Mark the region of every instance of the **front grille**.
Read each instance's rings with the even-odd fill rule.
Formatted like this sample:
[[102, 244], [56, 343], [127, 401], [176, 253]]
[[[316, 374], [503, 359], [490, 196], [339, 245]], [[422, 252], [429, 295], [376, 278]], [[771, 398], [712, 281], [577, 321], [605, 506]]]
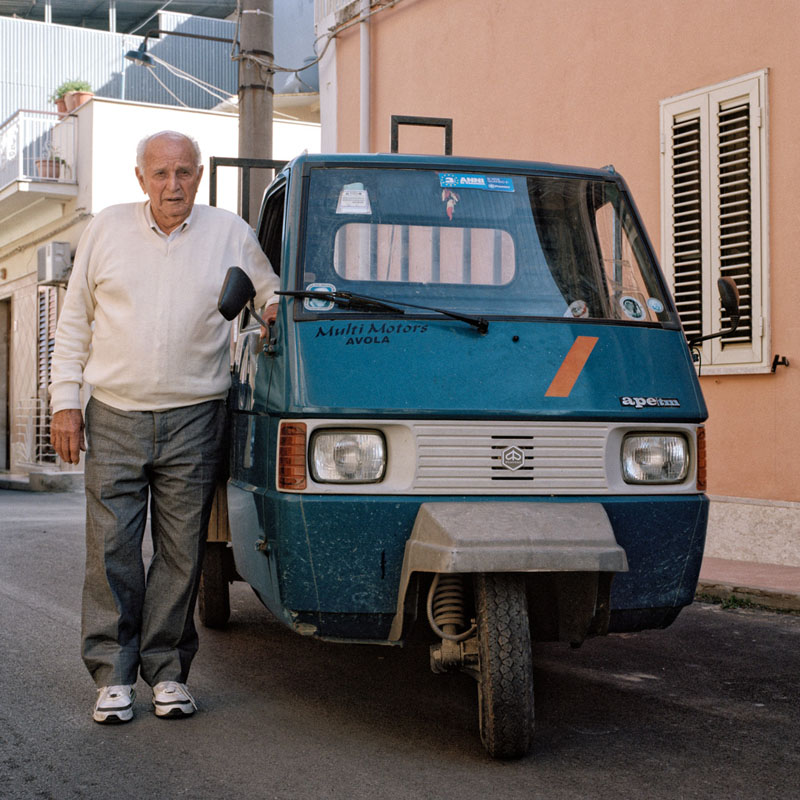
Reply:
[[452, 421], [448, 422], [418, 422], [412, 424], [418, 455], [413, 491], [435, 494], [581, 494], [604, 493], [608, 489], [605, 471], [605, 449], [609, 425], [593, 423], [506, 422], [476, 423]]
[[[494, 481], [524, 481], [529, 483], [533, 482], [534, 436], [500, 436], [496, 435], [491, 437], [494, 443], [491, 447], [494, 452], [492, 456], [493, 464], [491, 468], [494, 474], [490, 478]], [[507, 457], [508, 452], [520, 453], [520, 465], [509, 464]]]

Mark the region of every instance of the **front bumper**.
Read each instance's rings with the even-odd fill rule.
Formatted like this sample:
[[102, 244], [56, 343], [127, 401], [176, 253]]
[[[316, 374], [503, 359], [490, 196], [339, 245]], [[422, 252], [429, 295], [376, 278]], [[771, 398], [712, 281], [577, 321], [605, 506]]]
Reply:
[[[692, 602], [702, 559], [709, 504], [705, 495], [534, 498], [382, 496], [359, 497], [345, 496], [294, 495], [272, 492], [260, 496], [270, 552], [277, 574], [278, 604], [289, 611], [287, 617], [303, 623], [308, 631], [323, 637], [387, 640], [397, 606], [406, 544], [422, 504], [443, 502], [540, 503], [556, 504], [599, 503], [607, 514], [616, 542], [627, 557], [628, 572], [617, 572], [611, 590], [612, 632], [668, 625], [682, 607]], [[258, 546], [259, 530], [237, 532], [254, 540], [234, 547], [249, 558], [264, 560]]]

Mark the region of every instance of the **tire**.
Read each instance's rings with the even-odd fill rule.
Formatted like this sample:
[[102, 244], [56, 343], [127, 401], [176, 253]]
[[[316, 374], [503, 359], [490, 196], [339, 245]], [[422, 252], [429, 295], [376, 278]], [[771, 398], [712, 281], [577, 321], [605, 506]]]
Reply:
[[229, 583], [228, 578], [228, 562], [231, 554], [225, 542], [207, 542], [198, 593], [198, 615], [203, 625], [210, 628], [224, 628], [230, 617]]
[[487, 573], [474, 575], [479, 661], [478, 696], [480, 737], [486, 750], [493, 758], [506, 759], [519, 758], [527, 754], [532, 744], [534, 721], [534, 700], [532, 655], [524, 577], [520, 575]]

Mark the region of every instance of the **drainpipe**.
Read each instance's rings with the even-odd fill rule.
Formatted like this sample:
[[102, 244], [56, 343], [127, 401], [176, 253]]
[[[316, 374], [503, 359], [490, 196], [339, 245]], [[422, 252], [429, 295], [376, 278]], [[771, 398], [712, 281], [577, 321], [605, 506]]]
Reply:
[[360, 152], [365, 153], [370, 152], [370, 35], [369, 22], [370, 0], [361, 0], [360, 15], [361, 13], [360, 30]]

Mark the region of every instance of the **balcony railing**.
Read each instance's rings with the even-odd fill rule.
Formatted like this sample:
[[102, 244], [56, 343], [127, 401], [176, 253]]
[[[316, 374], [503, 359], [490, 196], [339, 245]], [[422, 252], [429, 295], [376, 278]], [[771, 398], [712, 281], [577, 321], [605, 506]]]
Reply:
[[61, 117], [58, 113], [19, 110], [0, 126], [0, 191], [14, 181], [27, 180], [75, 184], [76, 180], [76, 116]]

